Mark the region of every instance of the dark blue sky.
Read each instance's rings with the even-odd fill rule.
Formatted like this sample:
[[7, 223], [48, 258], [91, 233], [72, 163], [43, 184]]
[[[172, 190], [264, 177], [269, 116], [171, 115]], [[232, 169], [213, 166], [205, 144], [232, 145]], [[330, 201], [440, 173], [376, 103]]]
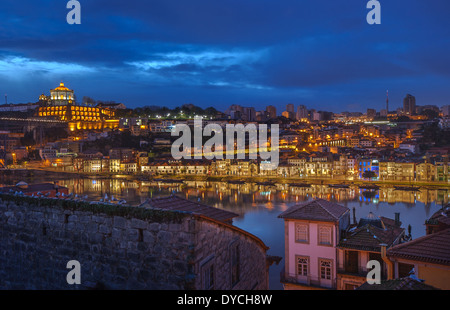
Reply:
[[44, 0], [34, 1], [0, 0], [0, 93], [7, 93], [9, 103], [34, 102], [43, 91], [47, 94], [63, 80], [68, 87], [74, 89], [78, 100], [87, 95], [97, 100], [111, 100], [124, 103], [130, 107], [156, 105], [173, 107], [191, 103], [204, 107], [213, 106], [223, 111], [231, 104], [240, 104], [262, 110], [271, 103], [283, 111], [287, 103], [303, 104], [307, 107], [332, 111], [365, 111], [368, 107], [384, 109], [386, 89], [390, 91], [390, 108], [399, 108], [406, 93], [414, 94], [418, 105], [434, 104], [439, 106], [450, 104], [450, 0], [413, 1], [399, 0], [381, 0], [381, 25], [369, 25], [366, 21], [366, 0], [188, 0], [150, 0], [146, 1], [126, 0], [81, 0], [82, 25], [69, 25], [66, 21], [66, 0]]

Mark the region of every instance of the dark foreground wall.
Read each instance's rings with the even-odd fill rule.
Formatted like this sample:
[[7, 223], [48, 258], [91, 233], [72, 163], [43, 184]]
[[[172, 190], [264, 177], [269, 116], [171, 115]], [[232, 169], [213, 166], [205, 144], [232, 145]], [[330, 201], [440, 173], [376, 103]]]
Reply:
[[[85, 289], [95, 287], [110, 289], [202, 289], [205, 283], [216, 289], [268, 289], [268, 274], [266, 264], [266, 247], [259, 239], [230, 225], [210, 220], [201, 216], [189, 214], [120, 206], [97, 205], [81, 202], [0, 195], [0, 289]], [[80, 261], [81, 268], [81, 285], [68, 285], [66, 277], [71, 270], [65, 265], [72, 260]], [[237, 248], [239, 255], [234, 254]], [[209, 278], [211, 269], [213, 276]]]

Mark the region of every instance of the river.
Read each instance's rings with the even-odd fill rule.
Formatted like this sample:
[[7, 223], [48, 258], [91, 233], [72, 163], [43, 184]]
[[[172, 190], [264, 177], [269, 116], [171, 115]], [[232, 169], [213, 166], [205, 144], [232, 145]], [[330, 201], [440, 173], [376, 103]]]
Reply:
[[[450, 201], [450, 194], [449, 187], [441, 189], [420, 189], [420, 191], [409, 191], [395, 190], [391, 187], [382, 187], [378, 190], [369, 193], [354, 186], [347, 188], [331, 188], [327, 185], [313, 185], [309, 187], [302, 187], [292, 188], [286, 185], [267, 186], [254, 184], [230, 184], [226, 182], [188, 181], [171, 185], [145, 181], [136, 181], [125, 179], [76, 178], [70, 179], [53, 180], [39, 179], [32, 179], [34, 183], [56, 181], [59, 185], [68, 187], [70, 192], [80, 195], [88, 195], [88, 199], [97, 201], [106, 195], [120, 199], [125, 199], [129, 205], [138, 205], [148, 198], [173, 194], [192, 200], [239, 214], [233, 221], [234, 225], [247, 231], [258, 237], [270, 248], [267, 254], [284, 257], [284, 225], [283, 220], [278, 218], [279, 214], [291, 206], [297, 203], [317, 198], [321, 198], [338, 203], [347, 207], [351, 210], [355, 208], [357, 220], [371, 212], [379, 216], [383, 216], [394, 219], [396, 213], [400, 213], [400, 219], [404, 228], [411, 224], [412, 237], [416, 238], [425, 235], [424, 221]], [[283, 259], [279, 265], [273, 265], [269, 271], [270, 289], [281, 290], [280, 273], [284, 264]], [[11, 185], [21, 180], [7, 179], [0, 180], [3, 185]]]

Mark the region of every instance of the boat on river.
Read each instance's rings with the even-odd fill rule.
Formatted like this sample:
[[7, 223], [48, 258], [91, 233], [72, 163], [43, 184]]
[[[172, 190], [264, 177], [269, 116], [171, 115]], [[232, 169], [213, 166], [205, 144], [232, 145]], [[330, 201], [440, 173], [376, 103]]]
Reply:
[[372, 184], [373, 185], [359, 185], [359, 188], [362, 189], [372, 190], [376, 190], [380, 189], [380, 186]]
[[351, 186], [344, 184], [329, 184], [328, 186], [332, 188], [348, 188]]
[[289, 183], [289, 186], [292, 187], [299, 188], [303, 188], [307, 187], [307, 188], [311, 187], [311, 184], [307, 183]]
[[394, 190], [411, 191], [419, 191], [420, 189], [420, 187], [414, 186], [394, 186]]
[[158, 178], [160, 179], [153, 179], [153, 181], [161, 183], [171, 184], [182, 183], [185, 181], [178, 179], [164, 179]]
[[246, 182], [243, 180], [228, 180], [227, 182], [230, 184], [243, 184]]

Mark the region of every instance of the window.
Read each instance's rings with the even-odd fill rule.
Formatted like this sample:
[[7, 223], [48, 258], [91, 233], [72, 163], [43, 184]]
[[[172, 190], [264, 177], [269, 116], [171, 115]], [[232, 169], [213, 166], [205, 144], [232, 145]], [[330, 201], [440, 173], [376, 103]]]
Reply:
[[328, 260], [320, 260], [320, 278], [326, 280], [331, 280], [332, 265], [332, 261]]
[[302, 276], [308, 276], [308, 269], [309, 261], [308, 257], [297, 257], [297, 275]]
[[345, 251], [345, 272], [352, 273], [358, 273], [359, 268], [358, 267], [359, 256], [357, 251]]
[[309, 240], [308, 235], [309, 235], [308, 228], [308, 224], [296, 224], [295, 227], [295, 238], [296, 242], [304, 243], [308, 243]]
[[332, 245], [332, 228], [328, 226], [319, 226], [319, 230], [318, 232], [319, 236], [318, 237], [318, 241], [319, 245]]
[[236, 285], [239, 282], [240, 278], [240, 254], [239, 250], [240, 248], [238, 243], [237, 242], [231, 245], [231, 282], [232, 286]]
[[202, 284], [202, 288], [205, 290], [213, 290], [214, 288], [214, 257], [212, 257], [205, 263], [201, 266]]

